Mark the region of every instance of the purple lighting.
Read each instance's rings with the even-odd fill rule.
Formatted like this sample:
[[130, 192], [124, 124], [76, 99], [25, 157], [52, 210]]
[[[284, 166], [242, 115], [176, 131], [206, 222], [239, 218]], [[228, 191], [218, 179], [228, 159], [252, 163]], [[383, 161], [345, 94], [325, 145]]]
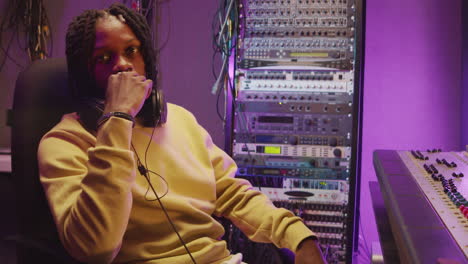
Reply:
[[362, 228], [369, 246], [371, 241], [378, 241], [367, 181], [376, 180], [372, 165], [372, 151], [376, 149], [415, 149], [440, 148], [446, 151], [460, 149], [461, 132], [461, 1], [442, 1], [428, 0], [408, 1], [399, 0], [395, 1], [367, 1], [364, 99], [361, 206]]

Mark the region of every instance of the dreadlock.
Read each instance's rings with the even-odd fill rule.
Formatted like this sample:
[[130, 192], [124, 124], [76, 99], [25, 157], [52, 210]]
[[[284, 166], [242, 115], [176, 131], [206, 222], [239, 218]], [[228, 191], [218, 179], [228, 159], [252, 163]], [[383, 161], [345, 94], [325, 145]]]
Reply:
[[[156, 89], [156, 79], [157, 75], [156, 66], [156, 57], [152, 42], [150, 30], [145, 18], [140, 14], [128, 8], [124, 4], [117, 3], [111, 5], [108, 9], [100, 10], [86, 10], [80, 15], [74, 18], [70, 24], [66, 36], [66, 49], [67, 63], [69, 78], [69, 84], [72, 90], [72, 94], [79, 100], [89, 97], [104, 99], [105, 95], [103, 90], [96, 87], [93, 75], [89, 67], [95, 43], [95, 31], [96, 21], [100, 18], [104, 18], [110, 15], [117, 17], [121, 15], [125, 20], [126, 26], [127, 24], [141, 43], [141, 51], [145, 66], [146, 78], [153, 80], [153, 89]], [[154, 126], [153, 104], [150, 97], [145, 102], [137, 116], [144, 117], [144, 126]]]

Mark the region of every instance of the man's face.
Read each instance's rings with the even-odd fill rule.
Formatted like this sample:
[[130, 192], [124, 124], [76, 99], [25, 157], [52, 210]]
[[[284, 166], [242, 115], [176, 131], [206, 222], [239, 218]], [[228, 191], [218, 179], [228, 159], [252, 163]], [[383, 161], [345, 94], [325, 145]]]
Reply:
[[99, 18], [96, 23], [96, 33], [95, 44], [90, 64], [90, 69], [93, 74], [99, 89], [106, 90], [109, 76], [122, 71], [134, 71], [140, 75], [145, 76], [145, 66], [141, 51], [141, 44], [129, 26], [114, 16], [110, 15], [104, 18]]

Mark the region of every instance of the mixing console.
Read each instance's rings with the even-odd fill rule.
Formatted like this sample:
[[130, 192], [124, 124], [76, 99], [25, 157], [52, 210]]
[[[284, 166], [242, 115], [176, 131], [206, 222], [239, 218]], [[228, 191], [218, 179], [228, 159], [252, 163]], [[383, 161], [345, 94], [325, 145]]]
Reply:
[[401, 263], [441, 263], [445, 260], [449, 263], [468, 263], [468, 180], [465, 176], [468, 172], [468, 152], [443, 152], [439, 149], [424, 151], [402, 151], [378, 150], [374, 152], [374, 164], [390, 222], [393, 235], [394, 235], [400, 257]]
[[416, 151], [402, 151], [398, 153], [406, 166], [411, 173], [428, 200], [458, 244], [468, 258], [468, 179], [465, 179], [464, 173], [468, 173], [468, 152], [442, 152], [430, 150], [426, 152]]

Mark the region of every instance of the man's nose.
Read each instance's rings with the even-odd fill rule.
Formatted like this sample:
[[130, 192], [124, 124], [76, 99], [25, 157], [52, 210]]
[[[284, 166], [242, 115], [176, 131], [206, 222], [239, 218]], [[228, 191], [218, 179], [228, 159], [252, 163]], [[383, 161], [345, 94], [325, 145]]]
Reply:
[[113, 72], [115, 73], [127, 71], [131, 71], [133, 70], [133, 66], [131, 62], [124, 56], [118, 56], [117, 59], [115, 66], [114, 64]]

